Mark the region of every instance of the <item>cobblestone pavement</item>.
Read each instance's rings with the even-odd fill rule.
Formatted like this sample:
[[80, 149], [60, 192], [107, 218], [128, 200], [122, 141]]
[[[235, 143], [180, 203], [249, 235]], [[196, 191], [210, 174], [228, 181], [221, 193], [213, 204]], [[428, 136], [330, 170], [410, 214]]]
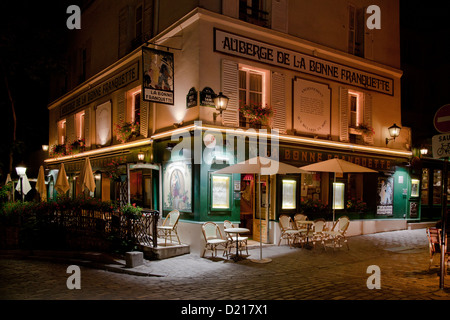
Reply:
[[[264, 258], [272, 258], [271, 263], [257, 263], [247, 260], [236, 262], [219, 257], [215, 258], [203, 258], [190, 254], [159, 261], [145, 261], [145, 268], [160, 276], [140, 276], [118, 273], [81, 266], [81, 289], [68, 290], [66, 283], [69, 276], [67, 272], [68, 263], [30, 259], [22, 259], [6, 256], [0, 259], [0, 298], [8, 300], [114, 300], [118, 299], [145, 300], [338, 300], [449, 300], [450, 276], [445, 276], [445, 290], [439, 290], [439, 258], [435, 257], [433, 266], [428, 271], [429, 259], [427, 237], [424, 229], [380, 233], [349, 238], [350, 251], [345, 247], [336, 250], [330, 249], [325, 250], [319, 246], [313, 249], [291, 248], [287, 245], [275, 246], [264, 246], [262, 253]], [[372, 265], [379, 266], [381, 273], [381, 288], [369, 290], [366, 283], [371, 274], [367, 273], [367, 268]], [[249, 250], [250, 258], [260, 259], [260, 248], [256, 247]]]

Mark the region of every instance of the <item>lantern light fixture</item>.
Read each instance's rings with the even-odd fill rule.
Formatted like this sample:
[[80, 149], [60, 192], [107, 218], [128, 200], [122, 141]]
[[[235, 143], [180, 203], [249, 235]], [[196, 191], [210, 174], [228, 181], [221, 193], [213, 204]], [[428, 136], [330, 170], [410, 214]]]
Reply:
[[229, 103], [229, 98], [226, 96], [221, 92], [220, 91], [218, 96], [217, 94], [214, 99], [214, 103], [217, 111], [218, 111], [221, 116], [223, 112], [223, 111], [227, 109], [228, 101]]
[[388, 141], [394, 140], [395, 142], [395, 138], [399, 136], [400, 134], [401, 127], [397, 126], [394, 122], [394, 124], [388, 128], [389, 133], [391, 137], [392, 138], [386, 138], [386, 145], [390, 142]]
[[137, 156], [139, 161], [143, 161], [145, 156], [144, 152], [139, 152]]

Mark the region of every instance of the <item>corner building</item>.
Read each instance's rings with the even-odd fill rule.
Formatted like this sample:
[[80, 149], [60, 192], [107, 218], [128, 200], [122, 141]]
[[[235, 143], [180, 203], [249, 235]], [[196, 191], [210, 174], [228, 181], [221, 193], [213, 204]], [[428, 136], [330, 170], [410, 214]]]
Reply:
[[[411, 159], [411, 131], [401, 125], [399, 2], [390, 0], [320, 1], [265, 0], [189, 1], [126, 0], [116, 1], [96, 0], [87, 2], [82, 8], [82, 30], [71, 31], [67, 54], [69, 70], [66, 79], [55, 79], [54, 91], [64, 94], [49, 105], [50, 115], [49, 142], [55, 152], [45, 162], [55, 180], [59, 164], [63, 161], [71, 182], [75, 181], [85, 157], [89, 156], [96, 175], [97, 187], [94, 196], [104, 200], [117, 199], [160, 211], [164, 216], [174, 208], [182, 213], [178, 229], [181, 240], [191, 246], [191, 253], [203, 250], [201, 224], [206, 221], [222, 222], [228, 220], [250, 229], [252, 239], [277, 244], [280, 234], [279, 215], [304, 212], [312, 220], [319, 218], [331, 219], [334, 173], [315, 173], [261, 176], [262, 213], [256, 210], [258, 195], [257, 181], [253, 174], [216, 175], [216, 170], [257, 155], [264, 155], [298, 167], [332, 158], [339, 158], [376, 170], [376, 174], [345, 174], [335, 177], [342, 187], [341, 207], [336, 207], [336, 218], [346, 214], [351, 220], [349, 235], [407, 228], [407, 222], [420, 219], [419, 195], [415, 193], [417, 179], [407, 166]], [[274, 111], [268, 121], [254, 121], [244, 112], [245, 106], [269, 107]], [[368, 29], [366, 7], [375, 4], [381, 9], [381, 29]], [[230, 99], [222, 114], [215, 109], [213, 98], [221, 92]], [[394, 123], [401, 128], [400, 135], [392, 140], [388, 130]], [[74, 182], [69, 194], [75, 197], [79, 192]], [[118, 131], [134, 133], [127, 139]], [[318, 210], [316, 205], [327, 205], [327, 210]], [[64, 144], [69, 150], [58, 154]], [[112, 180], [111, 171], [119, 176]]]

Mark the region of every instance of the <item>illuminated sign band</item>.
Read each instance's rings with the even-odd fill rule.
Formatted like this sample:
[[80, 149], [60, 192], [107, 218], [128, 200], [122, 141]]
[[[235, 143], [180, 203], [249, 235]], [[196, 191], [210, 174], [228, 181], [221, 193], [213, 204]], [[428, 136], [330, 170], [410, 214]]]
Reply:
[[216, 29], [214, 29], [215, 42], [214, 43], [214, 50], [219, 52], [285, 68], [347, 84], [390, 95], [393, 95], [394, 86], [393, 80], [373, 73], [367, 72], [336, 63], [272, 45]]

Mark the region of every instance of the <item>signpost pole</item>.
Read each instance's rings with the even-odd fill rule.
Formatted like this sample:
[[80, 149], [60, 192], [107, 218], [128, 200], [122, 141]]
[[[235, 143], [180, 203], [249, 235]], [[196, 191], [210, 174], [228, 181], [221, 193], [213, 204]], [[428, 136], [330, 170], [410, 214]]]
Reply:
[[443, 290], [444, 288], [445, 268], [445, 264], [446, 240], [446, 235], [447, 213], [447, 196], [448, 174], [448, 161], [446, 158], [444, 161], [442, 176], [442, 215], [441, 244], [441, 250], [440, 273], [440, 289]]

